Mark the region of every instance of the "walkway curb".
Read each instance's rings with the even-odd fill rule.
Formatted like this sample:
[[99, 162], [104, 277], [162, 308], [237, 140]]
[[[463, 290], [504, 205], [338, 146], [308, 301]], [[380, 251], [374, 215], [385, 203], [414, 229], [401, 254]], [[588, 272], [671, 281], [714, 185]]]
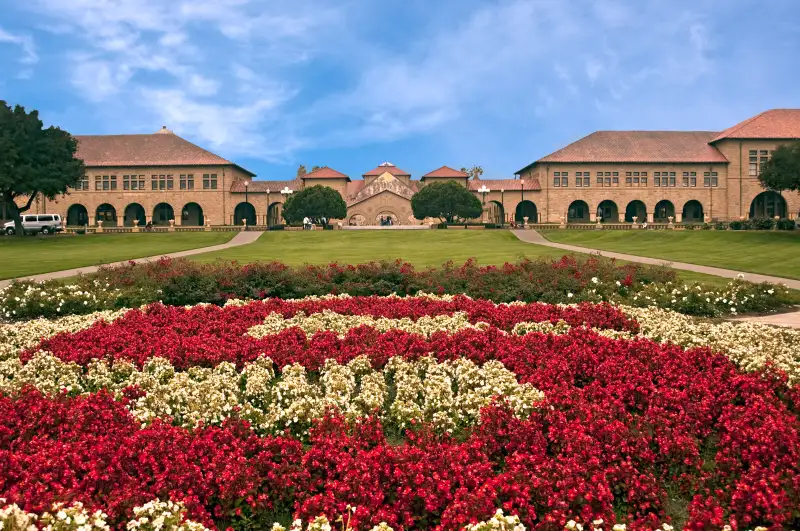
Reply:
[[0, 289], [7, 287], [14, 280], [32, 280], [38, 282], [55, 279], [72, 277], [81, 274], [87, 274], [96, 272], [100, 267], [109, 266], [116, 266], [131, 263], [129, 262], [142, 263], [155, 261], [164, 257], [175, 258], [183, 257], [217, 251], [249, 244], [254, 242], [264, 233], [257, 231], [244, 231], [238, 233], [228, 242], [221, 244], [154, 256], [139, 258], [95, 266], [90, 266], [46, 273], [12, 279], [0, 280]]

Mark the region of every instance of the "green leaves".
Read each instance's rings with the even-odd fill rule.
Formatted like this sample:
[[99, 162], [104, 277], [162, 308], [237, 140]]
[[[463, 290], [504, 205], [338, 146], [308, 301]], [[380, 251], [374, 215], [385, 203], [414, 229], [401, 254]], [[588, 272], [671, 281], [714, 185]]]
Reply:
[[300, 222], [305, 217], [311, 218], [317, 222], [322, 218], [333, 219], [343, 219], [347, 217], [347, 206], [340, 194], [332, 188], [320, 185], [314, 185], [291, 195], [286, 201], [283, 211], [283, 216], [288, 223]]
[[771, 158], [761, 165], [761, 170], [759, 176], [759, 180], [764, 188], [780, 192], [784, 190], [800, 190], [800, 142], [795, 144], [778, 146], [772, 154]]
[[411, 204], [414, 216], [418, 219], [424, 219], [430, 217], [438, 218], [449, 223], [457, 219], [468, 219], [480, 217], [482, 210], [481, 201], [462, 185], [454, 181], [447, 181], [440, 183], [433, 183], [425, 186], [412, 197]]

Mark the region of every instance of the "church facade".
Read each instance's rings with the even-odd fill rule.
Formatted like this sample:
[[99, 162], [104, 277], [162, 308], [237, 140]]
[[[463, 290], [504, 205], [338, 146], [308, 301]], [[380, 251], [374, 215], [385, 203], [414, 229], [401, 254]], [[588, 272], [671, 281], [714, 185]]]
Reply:
[[306, 187], [320, 184], [338, 190], [348, 206], [346, 225], [376, 225], [389, 218], [394, 225], [421, 224], [412, 214], [410, 199], [426, 183], [454, 179], [478, 196], [485, 206], [482, 221], [494, 223], [613, 223], [638, 221], [663, 222], [704, 222], [766, 216], [796, 218], [800, 212], [800, 194], [793, 192], [778, 193], [762, 190], [757, 178], [761, 166], [779, 144], [800, 141], [800, 109], [778, 109], [762, 113], [721, 132], [691, 131], [597, 131], [518, 170], [512, 179], [470, 179], [468, 175], [445, 165], [415, 179], [410, 173], [387, 161], [355, 178], [327, 166], [290, 181], [259, 180], [248, 170], [183, 139], [164, 128], [153, 134], [78, 136], [80, 157], [86, 162], [87, 174], [77, 187], [53, 201], [37, 198], [30, 213], [58, 213], [71, 226], [143, 226], [147, 223], [183, 226], [230, 225], [272, 226], [282, 224], [281, 207], [289, 195]]

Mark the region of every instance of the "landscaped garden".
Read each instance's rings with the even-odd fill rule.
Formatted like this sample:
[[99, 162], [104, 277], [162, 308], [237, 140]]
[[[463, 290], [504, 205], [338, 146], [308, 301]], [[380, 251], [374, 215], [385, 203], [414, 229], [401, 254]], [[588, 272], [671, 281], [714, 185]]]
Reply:
[[290, 267], [279, 263], [230, 264], [171, 260], [109, 268], [68, 285], [17, 283], [0, 292], [0, 500], [1, 529], [125, 530], [396, 530], [407, 529], [477, 530], [648, 529], [797, 529], [800, 518], [800, 332], [719, 319], [746, 312], [779, 310], [796, 301], [792, 292], [776, 286], [734, 281], [724, 288], [680, 283], [672, 270], [582, 257], [493, 266], [461, 265], [421, 270], [405, 262]]
[[800, 279], [800, 231], [719, 231], [697, 230], [692, 231], [652, 230], [626, 230], [622, 231], [588, 230], [553, 230], [542, 232], [543, 236], [554, 242], [662, 259], [710, 266], [796, 279]]
[[170, 233], [110, 234], [104, 235], [63, 235], [43, 237], [20, 237], [6, 236], [0, 237], [0, 279], [5, 279], [109, 263], [137, 258], [153, 256], [225, 243], [236, 233], [226, 232], [176, 232]]

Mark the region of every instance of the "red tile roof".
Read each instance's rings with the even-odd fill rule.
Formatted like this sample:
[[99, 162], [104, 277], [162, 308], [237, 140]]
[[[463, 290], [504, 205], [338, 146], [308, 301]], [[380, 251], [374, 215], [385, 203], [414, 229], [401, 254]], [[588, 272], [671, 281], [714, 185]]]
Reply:
[[714, 138], [712, 143], [723, 139], [800, 139], [800, 109], [773, 109], [761, 113], [727, 129]]
[[347, 183], [346, 190], [346, 196], [349, 197], [354, 195], [360, 191], [365, 185], [365, 181], [360, 179], [356, 180]]
[[[293, 180], [286, 180], [282, 181], [272, 180], [255, 180], [249, 181], [248, 193], [265, 193], [269, 191], [276, 194], [286, 187], [291, 190], [296, 191], [300, 189], [300, 182], [297, 179]], [[245, 193], [245, 181], [241, 180], [237, 180], [232, 183], [230, 190], [233, 193]]]
[[350, 177], [342, 173], [326, 166], [306, 174], [304, 178], [319, 178], [340, 179], [344, 178], [350, 181]]
[[[474, 180], [468, 181], [468, 190], [476, 192], [484, 185], [493, 192], [500, 191], [521, 191], [523, 187], [522, 179], [485, 179], [483, 180]], [[540, 191], [541, 187], [538, 179], [534, 178], [526, 178], [524, 181], [524, 191]]]
[[77, 157], [83, 159], [86, 165], [90, 167], [151, 166], [205, 166], [224, 165], [235, 166], [251, 176], [255, 174], [180, 137], [163, 127], [161, 130], [153, 134], [114, 135], [75, 135], [78, 142], [78, 150]]
[[468, 178], [469, 175], [461, 171], [451, 168], [447, 166], [440, 167], [440, 168], [426, 174], [421, 177], [420, 180], [430, 177], [447, 177]]
[[[727, 163], [727, 159], [713, 146], [708, 143], [719, 133], [694, 131], [689, 132], [677, 131], [597, 131], [535, 162], [540, 163]], [[517, 173], [524, 171], [534, 165], [530, 164]]]
[[370, 171], [363, 174], [363, 176], [378, 176], [384, 173], [388, 172], [395, 176], [410, 176], [410, 174], [398, 168], [393, 164], [386, 161], [374, 169]]

